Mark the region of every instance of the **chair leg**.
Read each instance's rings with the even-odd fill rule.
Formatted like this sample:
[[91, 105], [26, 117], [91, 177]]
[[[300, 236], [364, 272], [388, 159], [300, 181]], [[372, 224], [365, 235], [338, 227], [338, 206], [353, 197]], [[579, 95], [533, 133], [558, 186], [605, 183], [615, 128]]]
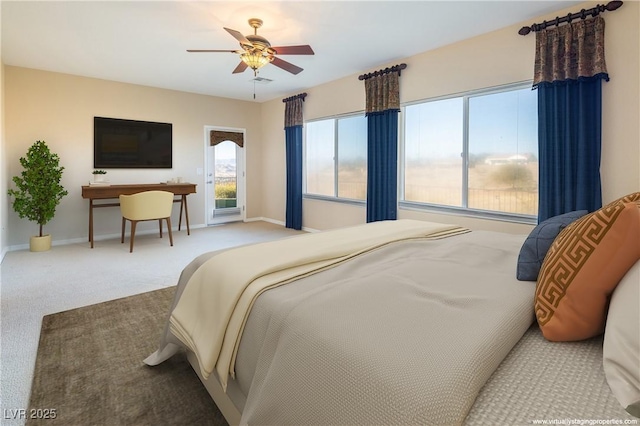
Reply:
[[122, 218], [122, 222], [121, 237], [121, 243], [124, 243], [125, 229], [126, 220], [123, 216]]
[[132, 253], [134, 244], [135, 233], [137, 222], [138, 221], [132, 220], [131, 223], [131, 227], [130, 246], [130, 253]]
[[158, 219], [159, 224], [159, 228], [160, 238], [164, 237], [163, 236], [163, 230], [162, 219]]
[[167, 223], [168, 231], [170, 242], [170, 246], [173, 246], [173, 243], [172, 230], [170, 217], [167, 217], [166, 219]]

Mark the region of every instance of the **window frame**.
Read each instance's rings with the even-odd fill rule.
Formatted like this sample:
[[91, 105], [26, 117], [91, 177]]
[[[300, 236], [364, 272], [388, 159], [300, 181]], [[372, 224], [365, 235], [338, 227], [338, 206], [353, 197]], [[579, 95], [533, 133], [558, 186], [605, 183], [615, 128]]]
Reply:
[[338, 147], [339, 143], [339, 129], [338, 120], [359, 117], [366, 119], [364, 110], [354, 112], [324, 117], [317, 118], [305, 121], [304, 126], [310, 123], [330, 120], [334, 121], [334, 148], [334, 157], [333, 159], [334, 169], [333, 196], [309, 193], [307, 191], [307, 136], [306, 129], [303, 133], [303, 198], [362, 206], [366, 206], [366, 198], [362, 200], [358, 199], [342, 197], [338, 196], [339, 178], [338, 180], [339, 168], [339, 151]]
[[[469, 182], [469, 98], [519, 90], [528, 88], [534, 91], [531, 80], [519, 82], [462, 92], [402, 103], [401, 106], [398, 142], [398, 208], [404, 210], [423, 211], [456, 215], [478, 218], [528, 224], [537, 224], [537, 213], [532, 215], [468, 208]], [[406, 150], [405, 144], [406, 114], [406, 107], [455, 98], [463, 98], [463, 130], [462, 153], [462, 195], [461, 206], [448, 206], [424, 202], [405, 201], [405, 188], [406, 178], [405, 174]]]

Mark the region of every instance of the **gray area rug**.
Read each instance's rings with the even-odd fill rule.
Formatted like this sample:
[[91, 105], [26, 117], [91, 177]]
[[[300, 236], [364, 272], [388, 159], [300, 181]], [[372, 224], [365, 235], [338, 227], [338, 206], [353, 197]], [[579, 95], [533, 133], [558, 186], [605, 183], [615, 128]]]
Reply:
[[156, 349], [175, 291], [175, 286], [159, 290], [45, 316], [43, 318], [28, 413], [43, 416], [55, 410], [55, 419], [27, 419], [27, 424], [100, 425], [228, 425], [182, 353], [158, 366], [149, 368], [141, 361]]

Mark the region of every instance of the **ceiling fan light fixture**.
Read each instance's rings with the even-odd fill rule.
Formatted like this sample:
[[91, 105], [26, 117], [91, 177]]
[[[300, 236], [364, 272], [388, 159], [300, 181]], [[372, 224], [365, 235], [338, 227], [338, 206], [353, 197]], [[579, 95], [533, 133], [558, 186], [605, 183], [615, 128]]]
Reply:
[[260, 68], [267, 64], [271, 61], [269, 57], [265, 56], [260, 52], [245, 52], [240, 55], [242, 61], [249, 67], [255, 71]]

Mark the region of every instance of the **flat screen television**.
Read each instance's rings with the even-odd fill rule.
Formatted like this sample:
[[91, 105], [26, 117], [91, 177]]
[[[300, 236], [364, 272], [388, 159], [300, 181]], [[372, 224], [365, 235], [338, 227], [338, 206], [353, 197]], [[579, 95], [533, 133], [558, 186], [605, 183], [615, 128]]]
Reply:
[[94, 117], [94, 168], [172, 168], [172, 124], [100, 117]]

